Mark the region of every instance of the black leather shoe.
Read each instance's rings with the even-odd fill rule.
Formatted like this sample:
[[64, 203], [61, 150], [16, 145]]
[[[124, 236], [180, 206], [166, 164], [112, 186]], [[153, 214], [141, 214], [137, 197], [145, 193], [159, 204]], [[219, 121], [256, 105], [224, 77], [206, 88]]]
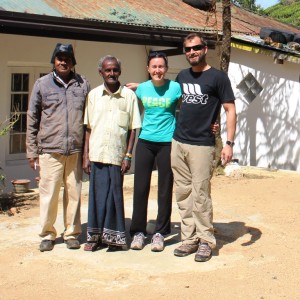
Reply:
[[41, 244], [40, 242], [40, 246], [39, 248], [41, 252], [48, 251], [49, 251], [53, 250], [55, 242], [52, 240], [42, 240]]
[[78, 249], [80, 248], [80, 244], [78, 240], [76, 239], [67, 239], [69, 240], [65, 240], [65, 243], [68, 249]]

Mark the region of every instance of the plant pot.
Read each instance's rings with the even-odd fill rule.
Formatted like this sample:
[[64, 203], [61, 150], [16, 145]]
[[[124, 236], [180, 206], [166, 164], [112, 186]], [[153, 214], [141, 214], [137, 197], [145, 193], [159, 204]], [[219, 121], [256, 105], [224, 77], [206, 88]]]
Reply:
[[28, 192], [30, 182], [32, 182], [28, 179], [15, 179], [17, 180], [12, 180], [11, 182], [13, 186], [14, 192], [17, 193], [24, 193]]

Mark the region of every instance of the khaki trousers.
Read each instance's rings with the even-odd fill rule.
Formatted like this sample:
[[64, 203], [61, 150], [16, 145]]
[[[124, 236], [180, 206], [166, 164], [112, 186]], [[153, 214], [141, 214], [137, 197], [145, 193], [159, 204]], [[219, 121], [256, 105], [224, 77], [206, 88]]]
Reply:
[[80, 208], [82, 180], [82, 157], [81, 153], [77, 153], [67, 156], [62, 155], [55, 153], [50, 154], [43, 154], [39, 156], [40, 174], [39, 190], [40, 196], [40, 220], [42, 229], [40, 235], [44, 239], [55, 240], [57, 233], [54, 225], [56, 221], [58, 208], [59, 193], [63, 182], [64, 186], [63, 196], [64, 224], [65, 230], [63, 235], [64, 239], [77, 238], [81, 231]]
[[213, 161], [215, 153], [215, 148], [207, 146], [197, 146], [188, 144], [184, 144], [177, 141], [173, 140], [171, 154], [171, 165], [174, 176], [174, 180], [176, 191], [176, 198], [181, 218], [181, 230], [182, 240], [184, 244], [197, 244], [200, 242], [208, 242], [211, 248], [215, 248], [216, 242], [213, 232], [213, 211], [211, 195], [211, 179], [213, 168]]

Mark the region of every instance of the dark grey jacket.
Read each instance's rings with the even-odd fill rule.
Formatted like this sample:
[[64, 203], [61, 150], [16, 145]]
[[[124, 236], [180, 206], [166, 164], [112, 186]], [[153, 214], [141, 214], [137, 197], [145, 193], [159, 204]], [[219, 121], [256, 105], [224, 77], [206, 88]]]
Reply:
[[83, 120], [85, 100], [90, 89], [90, 85], [86, 79], [78, 74], [74, 74], [74, 78], [69, 83], [66, 87], [56, 80], [52, 72], [36, 81], [33, 88], [27, 112], [27, 132], [26, 136], [27, 158], [34, 158], [43, 153], [59, 153], [65, 155], [69, 155], [73, 153], [82, 151], [83, 143]]

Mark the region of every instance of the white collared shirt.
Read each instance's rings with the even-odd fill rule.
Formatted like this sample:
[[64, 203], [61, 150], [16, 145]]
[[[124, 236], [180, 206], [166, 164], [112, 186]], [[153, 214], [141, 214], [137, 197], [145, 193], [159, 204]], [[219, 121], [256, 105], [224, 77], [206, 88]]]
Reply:
[[142, 127], [141, 126], [141, 121], [137, 98], [134, 92], [126, 87], [120, 87], [115, 93], [111, 94], [105, 88], [104, 84], [103, 84], [90, 91], [88, 95], [85, 109], [84, 124], [91, 129], [91, 134], [89, 144], [89, 160], [95, 162], [100, 162], [108, 164], [121, 165], [122, 161], [127, 149], [127, 136], [128, 130]]

